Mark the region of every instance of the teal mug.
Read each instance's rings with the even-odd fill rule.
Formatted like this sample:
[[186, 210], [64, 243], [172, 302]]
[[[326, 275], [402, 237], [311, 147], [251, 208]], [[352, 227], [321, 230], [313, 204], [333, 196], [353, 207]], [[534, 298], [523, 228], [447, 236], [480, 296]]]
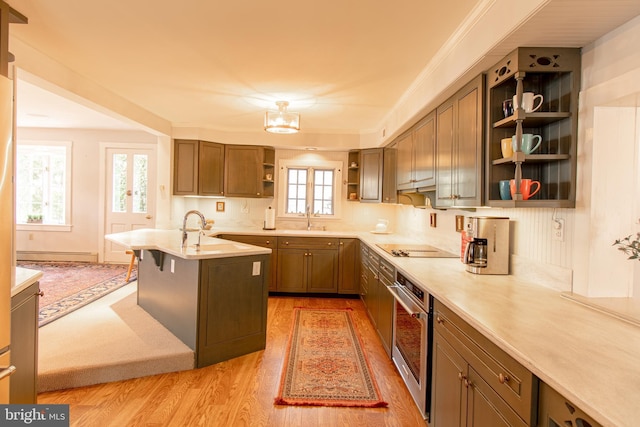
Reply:
[[[535, 151], [540, 145], [542, 141], [542, 137], [540, 135], [528, 134], [522, 134], [522, 140], [521, 151], [526, 155], [528, 155]], [[516, 137], [514, 134], [512, 137], [512, 146], [514, 153], [516, 150]]]
[[500, 181], [499, 182], [499, 190], [500, 198], [503, 200], [511, 200], [510, 180], [502, 180]]

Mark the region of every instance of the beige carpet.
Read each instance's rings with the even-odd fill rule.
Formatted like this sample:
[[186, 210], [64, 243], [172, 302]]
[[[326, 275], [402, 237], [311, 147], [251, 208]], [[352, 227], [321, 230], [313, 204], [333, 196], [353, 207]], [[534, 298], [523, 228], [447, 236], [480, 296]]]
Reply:
[[194, 352], [183, 343], [140, 307], [136, 303], [137, 282], [133, 282], [104, 297], [39, 329], [39, 359], [38, 388], [39, 392], [77, 387], [169, 372], [194, 369]]

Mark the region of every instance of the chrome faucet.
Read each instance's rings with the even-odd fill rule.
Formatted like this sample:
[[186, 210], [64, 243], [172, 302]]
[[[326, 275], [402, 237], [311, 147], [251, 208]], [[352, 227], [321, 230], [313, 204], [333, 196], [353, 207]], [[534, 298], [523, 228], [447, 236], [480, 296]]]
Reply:
[[196, 249], [199, 250], [200, 244], [200, 236], [204, 231], [206, 224], [206, 220], [204, 215], [200, 212], [196, 210], [189, 210], [185, 215], [183, 219], [182, 232], [182, 242], [181, 247], [184, 248], [186, 244], [187, 236], [186, 224], [188, 216], [192, 214], [195, 214], [199, 216], [201, 220], [201, 229], [198, 233], [198, 242], [196, 245]]
[[311, 225], [310, 221], [311, 213], [310, 206], [308, 203], [306, 207], [307, 226], [307, 230], [310, 231], [311, 229]]

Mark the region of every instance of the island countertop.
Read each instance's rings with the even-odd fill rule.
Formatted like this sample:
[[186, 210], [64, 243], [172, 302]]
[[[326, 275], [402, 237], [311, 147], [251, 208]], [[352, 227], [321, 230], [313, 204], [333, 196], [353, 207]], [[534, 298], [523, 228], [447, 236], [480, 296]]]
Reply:
[[15, 267], [15, 280], [13, 285], [11, 289], [11, 297], [17, 294], [32, 284], [37, 281], [43, 276], [43, 272], [41, 271], [19, 267]]
[[205, 235], [200, 237], [200, 247], [196, 248], [197, 238], [197, 233], [189, 231], [186, 245], [182, 248], [182, 232], [178, 230], [144, 229], [105, 235], [105, 239], [133, 250], [157, 250], [185, 259], [206, 259], [265, 254], [271, 254], [271, 249], [240, 243], [234, 242]]

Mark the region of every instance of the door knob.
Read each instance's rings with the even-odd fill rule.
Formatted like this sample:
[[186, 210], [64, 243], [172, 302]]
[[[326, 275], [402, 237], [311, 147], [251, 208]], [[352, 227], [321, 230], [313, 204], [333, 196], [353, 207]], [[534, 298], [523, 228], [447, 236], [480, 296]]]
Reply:
[[127, 190], [126, 193], [127, 196], [132, 196], [132, 192], [131, 190]]

